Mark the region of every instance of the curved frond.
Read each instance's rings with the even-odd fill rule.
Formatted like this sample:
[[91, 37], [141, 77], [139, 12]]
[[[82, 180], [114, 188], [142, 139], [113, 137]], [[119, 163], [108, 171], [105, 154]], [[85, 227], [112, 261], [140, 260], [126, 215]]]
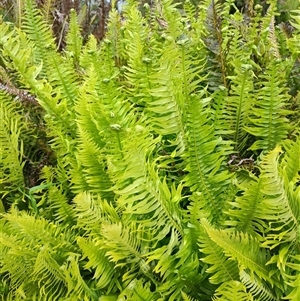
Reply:
[[183, 233], [182, 226], [180, 220], [181, 213], [178, 204], [175, 200], [178, 200], [178, 193], [180, 196], [181, 186], [175, 187], [171, 190], [168, 186], [165, 179], [160, 178], [156, 165], [151, 159], [157, 144], [160, 140], [159, 136], [156, 140], [144, 127], [138, 125], [126, 133], [126, 143], [122, 144], [122, 153], [116, 157], [111, 156], [109, 164], [109, 173], [114, 184], [113, 190], [118, 196], [117, 203], [124, 216], [124, 220], [128, 219], [136, 221], [143, 224], [152, 234], [156, 241], [162, 240], [169, 233], [172, 228], [182, 235]]
[[228, 260], [224, 252], [223, 248], [216, 243], [210, 238], [208, 233], [204, 230], [198, 238], [198, 243], [200, 251], [206, 256], [200, 259], [205, 263], [208, 264], [208, 269], [207, 267], [206, 272], [213, 275], [209, 279], [212, 284], [218, 284], [234, 280], [238, 280], [238, 274], [239, 272], [237, 262]]
[[[217, 289], [215, 294], [212, 299], [214, 301], [240, 301], [238, 300], [245, 301], [252, 301], [254, 300], [252, 295], [251, 294], [247, 292], [245, 285], [242, 283], [238, 281], [229, 281], [231, 282], [226, 282], [224, 283]], [[259, 300], [263, 300], [265, 299], [261, 299]]]
[[262, 249], [259, 240], [253, 236], [247, 233], [239, 232], [230, 232], [225, 230], [221, 230], [215, 229], [209, 225], [207, 221], [203, 219], [201, 223], [205, 229], [210, 239], [220, 247], [223, 251], [226, 257], [237, 261], [240, 269], [249, 269], [252, 273], [256, 275], [261, 279], [265, 280], [272, 284], [276, 281], [270, 277], [269, 273], [272, 267], [267, 266], [267, 263], [269, 255], [265, 249]]
[[267, 285], [256, 280], [256, 278], [250, 275], [246, 272], [241, 270], [240, 275], [241, 281], [245, 286], [249, 292], [253, 297], [257, 297], [260, 299], [258, 300], [267, 301], [276, 301], [280, 299], [274, 295], [270, 290]]

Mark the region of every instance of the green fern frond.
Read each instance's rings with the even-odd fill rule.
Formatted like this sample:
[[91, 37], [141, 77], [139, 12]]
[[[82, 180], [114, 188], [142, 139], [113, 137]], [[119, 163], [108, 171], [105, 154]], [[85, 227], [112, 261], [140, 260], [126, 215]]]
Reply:
[[219, 134], [231, 140], [235, 143], [235, 149], [241, 153], [244, 151], [247, 138], [247, 133], [244, 126], [247, 126], [249, 113], [254, 100], [253, 97], [253, 80], [255, 76], [254, 71], [255, 64], [251, 58], [251, 48], [253, 43], [251, 35], [247, 36], [246, 33], [248, 29], [242, 14], [237, 11], [226, 17], [225, 24], [228, 23], [222, 33], [222, 49], [224, 49], [224, 57], [226, 60], [226, 73], [227, 93], [219, 91], [214, 92], [225, 96], [221, 97], [217, 97], [212, 106], [218, 111], [216, 122], [216, 131], [226, 131]]
[[[279, 156], [281, 152], [281, 148], [278, 147], [262, 158], [261, 166], [261, 172], [262, 186], [261, 191], [264, 195], [263, 204], [264, 208], [268, 208], [268, 210], [262, 210], [260, 218], [268, 221], [269, 228], [264, 245], [265, 246], [269, 245], [272, 248], [285, 241], [294, 241], [297, 236], [297, 231], [299, 224], [299, 201], [289, 195], [288, 191], [284, 186], [284, 181], [279, 170]], [[273, 214], [276, 210], [276, 216]]]
[[[75, 239], [74, 233], [42, 218], [36, 219], [32, 216], [19, 212], [12, 208], [11, 212], [2, 217], [4, 221], [1, 237], [1, 264], [0, 273], [8, 275], [10, 279], [12, 292], [16, 296], [22, 291], [24, 296], [29, 300], [33, 300], [38, 289], [42, 297], [48, 300], [57, 300], [66, 294], [68, 286], [68, 273], [64, 272], [61, 268], [71, 253], [77, 253], [78, 247], [74, 245]], [[52, 286], [53, 280], [58, 286]], [[75, 286], [69, 289], [75, 288]]]
[[225, 142], [215, 134], [214, 128], [211, 124], [210, 113], [209, 108], [204, 106], [198, 98], [190, 98], [187, 108], [187, 130], [188, 148], [186, 154], [186, 170], [189, 172], [185, 178], [185, 184], [194, 192], [199, 195], [196, 199], [200, 198], [202, 203], [201, 207], [205, 207], [205, 214], [209, 216], [209, 219], [217, 222], [221, 219], [223, 203], [222, 195], [227, 188], [230, 182], [230, 175], [224, 167], [226, 157], [231, 151], [229, 144]]
[[201, 223], [205, 229], [211, 240], [221, 248], [222, 248], [225, 255], [227, 257], [237, 261], [241, 270], [246, 268], [250, 270], [251, 274], [255, 274], [260, 278], [265, 280], [272, 284], [276, 281], [270, 277], [269, 273], [271, 268], [267, 266], [267, 260], [269, 256], [267, 251], [261, 248], [259, 240], [253, 236], [247, 233], [239, 232], [231, 232], [224, 230], [219, 230], [215, 229], [208, 224], [207, 220], [202, 219]]
[[182, 297], [184, 301], [195, 301], [197, 300], [187, 295], [186, 293], [182, 292], [181, 293]]
[[120, 209], [123, 213], [124, 219], [129, 219], [138, 221], [148, 228], [154, 236], [156, 240], [162, 240], [169, 232], [173, 227], [178, 233], [183, 234], [182, 226], [180, 222], [181, 212], [175, 198], [178, 199], [178, 194], [182, 188], [179, 186], [175, 188], [173, 192], [168, 186], [165, 179], [160, 178], [156, 165], [151, 160], [151, 159], [161, 137], [155, 138], [151, 136], [145, 127], [138, 125], [126, 133], [126, 142], [122, 146], [123, 157], [117, 156], [112, 157], [108, 165], [112, 181], [115, 182], [113, 190], [118, 197], [117, 202]]
[[57, 187], [53, 185], [49, 187], [47, 193], [44, 197], [48, 199], [49, 212], [47, 212], [47, 215], [51, 214], [56, 222], [70, 225], [75, 224], [76, 217], [72, 207], [69, 203], [69, 201], [65, 193], [64, 193]]
[[[252, 295], [251, 294], [247, 292], [245, 285], [238, 281], [230, 281], [224, 283], [217, 289], [215, 294], [212, 299], [214, 301], [240, 301], [238, 300], [245, 301], [252, 301], [254, 300]], [[261, 300], [265, 300], [263, 299], [258, 299]]]
[[23, 190], [25, 185], [23, 171], [24, 164], [23, 159], [23, 144], [20, 135], [21, 131], [26, 131], [26, 126], [23, 118], [20, 113], [20, 109], [13, 99], [5, 93], [0, 90], [0, 140], [0, 157], [1, 161], [0, 166], [0, 193], [3, 197], [19, 189]]
[[205, 256], [200, 260], [209, 265], [207, 266], [206, 272], [213, 275], [209, 279], [212, 284], [220, 284], [225, 282], [239, 279], [239, 272], [237, 262], [228, 260], [224, 253], [223, 248], [213, 241], [209, 236], [207, 232], [203, 231], [202, 235], [198, 236], [198, 242], [199, 248], [201, 252]]
[[106, 250], [102, 249], [101, 246], [104, 242], [98, 241], [95, 244], [95, 241], [88, 240], [82, 237], [78, 237], [77, 243], [81, 249], [83, 253], [82, 260], [86, 259], [84, 267], [85, 270], [90, 271], [92, 270], [95, 274], [91, 277], [96, 280], [96, 285], [97, 289], [105, 289], [105, 293], [108, 294], [115, 291], [117, 287], [121, 287], [121, 284], [119, 282], [119, 277], [121, 277], [115, 268], [115, 265], [110, 261], [106, 255]]
[[37, 64], [41, 64], [42, 62], [46, 63], [50, 51], [53, 53], [56, 47], [54, 41], [54, 39], [51, 33], [49, 24], [47, 24], [43, 18], [40, 11], [37, 8], [35, 3], [30, 0], [26, 0], [25, 2], [23, 19], [22, 20], [22, 28], [28, 35], [31, 40], [35, 43], [36, 47], [34, 51], [34, 58]]
[[258, 138], [249, 149], [254, 150], [261, 149], [266, 150], [270, 150], [287, 137], [287, 134], [290, 129], [289, 121], [286, 116], [292, 113], [284, 108], [288, 102], [290, 97], [287, 93], [287, 89], [285, 87], [285, 82], [280, 71], [281, 64], [273, 60], [268, 65], [264, 73], [259, 75], [258, 81], [256, 85], [256, 91], [255, 96], [258, 100], [252, 109], [249, 118], [249, 125], [245, 127], [246, 131]]
[[255, 234], [255, 231], [260, 232], [262, 227], [266, 227], [264, 220], [257, 217], [261, 211], [263, 197], [263, 193], [261, 191], [263, 183], [262, 179], [251, 175], [246, 180], [238, 186], [243, 191], [243, 195], [237, 196], [231, 204], [232, 208], [228, 212], [229, 216], [231, 216], [233, 220], [227, 221], [227, 224], [235, 227], [239, 231], [246, 232], [251, 234]]
[[287, 179], [289, 182], [296, 183], [299, 181], [300, 162], [299, 158], [300, 150], [300, 138], [299, 136], [296, 140], [296, 141], [289, 140], [283, 141], [283, 145], [285, 152], [280, 165], [280, 169], [287, 175]]
[[143, 237], [143, 232], [142, 228], [138, 228], [133, 224], [125, 226], [120, 223], [116, 224], [103, 224], [101, 228], [101, 234], [103, 237], [101, 243], [106, 255], [110, 261], [115, 263], [115, 267], [121, 268], [123, 271], [122, 276], [122, 280], [125, 284], [137, 277], [141, 273], [148, 276], [148, 278], [152, 279], [150, 266], [146, 264], [144, 259], [145, 255], [141, 245]]
[[[249, 113], [253, 104], [253, 98], [252, 94], [253, 90], [253, 79], [254, 75], [250, 63], [247, 64], [247, 60], [244, 65], [240, 59], [237, 59], [231, 63], [234, 67], [234, 75], [226, 77], [231, 81], [229, 94], [226, 98], [223, 110], [224, 118], [222, 121], [223, 123], [222, 129], [226, 123], [229, 133], [232, 131], [231, 135], [228, 136], [232, 139], [235, 144], [237, 150], [242, 151], [245, 147], [245, 143], [247, 139], [245, 128], [247, 126]], [[244, 52], [240, 51], [246, 56]]]
[[255, 277], [251, 276], [246, 272], [241, 270], [240, 275], [241, 281], [245, 286], [249, 292], [254, 297], [258, 297], [260, 301], [261, 300], [270, 301], [275, 301], [279, 300], [279, 297], [276, 297], [270, 290], [266, 284], [262, 283], [260, 282], [262, 281], [257, 281]]
[[[114, 122], [111, 117], [112, 112], [105, 105], [106, 101], [102, 100], [105, 96], [97, 93], [98, 88], [101, 91], [97, 83], [99, 79], [93, 67], [88, 73], [80, 92], [75, 108], [77, 116], [78, 140], [76, 150], [76, 165], [74, 165], [72, 172], [73, 192], [78, 193], [85, 191], [90, 191], [94, 193], [100, 193], [104, 199], [113, 199], [113, 194], [108, 190], [112, 185], [105, 170], [106, 168], [106, 154], [105, 150], [107, 141], [113, 142], [117, 145], [117, 137], [112, 132], [110, 128], [110, 123]], [[108, 93], [111, 91], [108, 88]]]
[[119, 296], [117, 300], [122, 300], [143, 301], [162, 300], [156, 292], [152, 292], [150, 287], [150, 283], [146, 282], [141, 279], [133, 279], [128, 285]]
[[84, 192], [86, 193], [81, 193], [77, 195], [74, 199], [75, 206], [74, 210], [76, 215], [80, 217], [77, 221], [77, 228], [84, 230], [97, 236], [99, 236], [99, 227], [101, 227], [102, 223], [107, 222], [114, 222], [116, 223], [120, 221], [120, 219], [114, 207], [109, 204], [106, 200], [102, 200], [99, 195], [93, 195], [88, 192]]
[[78, 24], [78, 19], [75, 10], [71, 10], [70, 12], [69, 19], [70, 17], [68, 32], [66, 38], [66, 51], [68, 56], [73, 60], [75, 68], [76, 68], [80, 58], [83, 41], [81, 40], [83, 40], [82, 36], [80, 32], [80, 28]]
[[40, 289], [40, 298], [46, 298], [49, 300], [59, 300], [59, 296], [65, 295], [66, 293], [65, 280], [59, 264], [52, 256], [51, 252], [52, 250], [47, 246], [43, 246], [39, 252], [38, 252], [32, 273], [30, 276], [32, 283], [36, 283]]
[[295, 272], [296, 270], [296, 274], [290, 277], [291, 279], [288, 284], [292, 288], [288, 295], [283, 298], [283, 299], [293, 301], [297, 301], [298, 298], [300, 293], [300, 268], [299, 270], [300, 262], [300, 258], [299, 253], [295, 256], [294, 257], [294, 263], [288, 263], [288, 267], [289, 265]]

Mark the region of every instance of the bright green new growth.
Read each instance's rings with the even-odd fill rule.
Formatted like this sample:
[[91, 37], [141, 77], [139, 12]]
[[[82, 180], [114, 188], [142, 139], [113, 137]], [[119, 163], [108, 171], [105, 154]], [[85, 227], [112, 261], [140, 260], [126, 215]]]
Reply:
[[[295, 28], [292, 36], [286, 36], [274, 22], [275, 8], [273, 0], [267, 14], [262, 17], [258, 9], [246, 16], [233, 8], [232, 1], [202, 1], [197, 8], [188, 2], [179, 11], [170, 0], [160, 1], [140, 12], [134, 1], [128, 1], [122, 16], [115, 10], [111, 11], [106, 39], [98, 43], [92, 35], [84, 44], [75, 12], [71, 12], [65, 50], [58, 52], [49, 28], [38, 9], [27, 0], [20, 30], [7, 23], [0, 24], [0, 71], [6, 75], [0, 78], [0, 191], [2, 199], [0, 226], [0, 300], [91, 301], [152, 300], [211, 300], [220, 301], [261, 300], [285, 300], [298, 301], [300, 293], [300, 157], [299, 102], [299, 94], [289, 94], [293, 89], [288, 77], [297, 64], [300, 46], [300, 20], [296, 13], [292, 22]], [[29, 92], [43, 109], [42, 123], [52, 150], [51, 161], [44, 163], [39, 182], [30, 187], [24, 176], [32, 148], [26, 147], [25, 142], [36, 139], [21, 111], [23, 102], [10, 92], [13, 85]]]

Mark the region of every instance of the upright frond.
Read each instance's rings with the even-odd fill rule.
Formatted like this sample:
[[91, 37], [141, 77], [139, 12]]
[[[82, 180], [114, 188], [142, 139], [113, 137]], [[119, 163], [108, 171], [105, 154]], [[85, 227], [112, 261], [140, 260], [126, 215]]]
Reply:
[[271, 150], [279, 143], [286, 138], [290, 127], [287, 117], [291, 112], [285, 109], [285, 107], [290, 97], [287, 93], [287, 90], [285, 86], [285, 81], [282, 75], [282, 70], [280, 70], [283, 66], [274, 60], [269, 62], [264, 73], [259, 75], [258, 80], [255, 86], [255, 91], [254, 96], [257, 100], [252, 108], [251, 113], [249, 116], [249, 125], [245, 127], [246, 131], [257, 138], [257, 139], [249, 149], [253, 150], [261, 149], [266, 150]]
[[186, 162], [186, 169], [188, 173], [185, 178], [186, 185], [201, 198], [202, 204], [209, 219], [218, 222], [221, 220], [223, 204], [222, 196], [230, 183], [230, 175], [224, 167], [226, 156], [232, 151], [229, 144], [223, 141], [222, 138], [217, 136], [211, 123], [211, 117], [209, 108], [203, 105], [201, 99], [191, 97], [187, 106], [187, 134], [188, 146], [185, 158]]
[[23, 170], [24, 164], [22, 156], [23, 154], [23, 145], [20, 135], [22, 130], [26, 130], [26, 126], [20, 113], [20, 109], [11, 97], [0, 90], [0, 160], [0, 193], [3, 197], [7, 194], [9, 194], [18, 189], [24, 189], [24, 181]]

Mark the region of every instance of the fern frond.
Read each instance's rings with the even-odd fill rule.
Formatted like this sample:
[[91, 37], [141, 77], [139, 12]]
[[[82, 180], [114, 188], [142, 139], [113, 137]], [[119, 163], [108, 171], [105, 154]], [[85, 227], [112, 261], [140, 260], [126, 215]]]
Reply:
[[280, 169], [285, 173], [289, 182], [296, 183], [299, 181], [300, 162], [299, 158], [300, 150], [300, 138], [299, 136], [296, 140], [296, 141], [289, 140], [283, 141], [283, 145], [285, 152], [280, 165]]
[[68, 56], [73, 60], [75, 68], [76, 68], [79, 62], [83, 40], [82, 36], [80, 32], [80, 28], [78, 24], [78, 19], [75, 10], [72, 9], [70, 12], [69, 19], [70, 17], [68, 32], [66, 36], [66, 51]]
[[[34, 300], [37, 290], [48, 300], [57, 300], [66, 294], [68, 286], [68, 273], [64, 272], [61, 267], [67, 259], [71, 253], [76, 253], [78, 247], [74, 245], [75, 237], [71, 230], [67, 230], [54, 223], [46, 221], [44, 218], [36, 219], [32, 216], [19, 212], [12, 208], [11, 212], [2, 217], [4, 221], [3, 229], [1, 235], [1, 264], [0, 273], [9, 275], [12, 292], [16, 297], [22, 291], [24, 296], [30, 299]], [[58, 286], [52, 286], [53, 280]], [[73, 286], [70, 290], [74, 289], [77, 286]]]
[[123, 157], [118, 156], [118, 160], [113, 161], [108, 165], [110, 174], [112, 179], [115, 183], [113, 187], [114, 191], [119, 197], [117, 201], [119, 207], [122, 211], [125, 219], [135, 220], [147, 227], [155, 237], [156, 240], [162, 240], [169, 232], [173, 227], [178, 233], [183, 234], [182, 226], [180, 222], [181, 211], [179, 209], [178, 203], [172, 200], [178, 199], [178, 193], [180, 196], [181, 186], [175, 187], [174, 191], [170, 190], [165, 179], [160, 178], [155, 164], [151, 160], [153, 154], [156, 149], [156, 144], [160, 142], [160, 137], [154, 139], [144, 127], [137, 125], [136, 128], [130, 130], [126, 135], [126, 142], [122, 146]]
[[121, 285], [119, 282], [119, 277], [121, 277], [115, 268], [115, 265], [110, 261], [106, 255], [106, 250], [101, 248], [102, 241], [97, 241], [97, 242], [83, 238], [84, 237], [79, 237], [77, 242], [83, 253], [82, 259], [86, 258], [86, 262], [84, 266], [84, 270], [90, 271], [90, 270], [94, 271], [93, 279], [95, 279], [96, 283], [96, 287], [100, 289], [105, 289], [105, 293], [108, 294], [115, 291], [116, 287], [120, 287]]
[[262, 219], [258, 218], [262, 206], [263, 194], [261, 191], [263, 183], [262, 179], [254, 176], [249, 176], [247, 180], [240, 184], [239, 187], [243, 192], [243, 194], [236, 197], [234, 201], [230, 203], [232, 207], [228, 212], [229, 216], [231, 216], [232, 220], [226, 222], [235, 227], [239, 231], [246, 232], [250, 234], [255, 234], [255, 231], [260, 232], [262, 227], [267, 227]]
[[270, 290], [266, 284], [262, 283], [260, 282], [262, 281], [257, 281], [255, 277], [251, 276], [246, 272], [241, 270], [240, 275], [241, 281], [245, 286], [249, 292], [254, 297], [258, 297], [260, 301], [261, 300], [270, 301], [275, 301], [279, 300], [279, 297], [276, 297]]
[[30, 277], [32, 282], [37, 284], [40, 289], [40, 296], [48, 299], [49, 300], [59, 300], [58, 297], [66, 294], [65, 280], [62, 272], [60, 268], [60, 264], [52, 257], [51, 253], [51, 249], [47, 246], [43, 246], [39, 252], [38, 252], [31, 276]]
[[[109, 135], [109, 133], [113, 134], [110, 128], [111, 116], [112, 112], [105, 106], [104, 97], [96, 91], [101, 89], [97, 85], [99, 78], [95, 70], [92, 66], [80, 90], [79, 96], [75, 107], [77, 118], [76, 122], [78, 129], [78, 139], [76, 155], [76, 164], [72, 172], [73, 192], [78, 193], [85, 191], [90, 191], [94, 193], [100, 193], [104, 199], [113, 199], [113, 194], [109, 190], [112, 184], [106, 172], [106, 151], [105, 153], [106, 142], [109, 140], [112, 145], [113, 141], [117, 144], [117, 138], [113, 135]], [[111, 91], [108, 88], [108, 93]]]
[[213, 275], [209, 279], [212, 284], [218, 284], [234, 280], [238, 280], [238, 274], [239, 272], [237, 262], [228, 260], [224, 253], [223, 248], [216, 243], [211, 239], [206, 231], [202, 231], [202, 235], [199, 235], [198, 240], [199, 250], [203, 253], [205, 257], [200, 260], [209, 265], [205, 272]]
[[[291, 279], [288, 284], [292, 288], [289, 294], [282, 299], [293, 301], [297, 301], [298, 298], [300, 293], [300, 268], [299, 270], [300, 262], [300, 258], [299, 253], [295, 256], [294, 257], [294, 262], [292, 263], [288, 263], [288, 266], [292, 268], [295, 272], [296, 270], [296, 274], [290, 277]], [[299, 236], [300, 238], [300, 234], [299, 232]]]
[[[252, 295], [246, 291], [246, 287], [241, 282], [237, 281], [230, 281], [224, 283], [217, 289], [215, 294], [212, 299], [214, 301], [240, 301], [238, 300], [245, 301], [252, 301], [254, 300]], [[265, 300], [263, 299], [258, 299], [261, 300]]]
[[56, 47], [55, 44], [54, 39], [51, 33], [49, 24], [44, 20], [40, 12], [37, 8], [35, 3], [30, 0], [26, 0], [25, 2], [23, 19], [22, 20], [22, 28], [28, 35], [31, 40], [35, 43], [36, 47], [34, 51], [35, 54], [34, 57], [36, 64], [41, 64], [42, 62], [46, 63], [50, 51], [53, 53]]
[[256, 85], [256, 91], [255, 96], [258, 100], [252, 109], [249, 118], [249, 125], [245, 127], [247, 132], [258, 138], [249, 149], [254, 150], [261, 149], [266, 150], [271, 150], [280, 142], [285, 139], [290, 128], [287, 116], [292, 113], [284, 108], [290, 97], [287, 93], [287, 89], [285, 87], [285, 82], [282, 77], [282, 73], [279, 71], [283, 66], [275, 61], [270, 61], [264, 73], [259, 75], [259, 79]]
[[189, 172], [185, 178], [185, 182], [192, 192], [196, 192], [202, 203], [201, 207], [205, 207], [205, 214], [209, 216], [209, 219], [217, 222], [221, 220], [223, 203], [222, 195], [227, 188], [230, 182], [230, 175], [224, 167], [226, 155], [231, 152], [230, 146], [219, 137], [215, 133], [211, 120], [209, 108], [204, 106], [198, 98], [190, 98], [187, 108], [187, 130], [188, 148], [186, 154], [186, 170]]
[[101, 229], [101, 233], [103, 237], [102, 242], [101, 240], [102, 248], [106, 251], [106, 255], [109, 259], [111, 261], [115, 263], [115, 267], [121, 268], [126, 266], [126, 270], [124, 270], [122, 277], [123, 282], [127, 282], [131, 280], [137, 276], [141, 272], [145, 274], [150, 271], [150, 267], [146, 264], [146, 269], [141, 268], [145, 261], [144, 260], [143, 250], [141, 248], [141, 240], [143, 236], [142, 229], [137, 228], [134, 224], [128, 225], [130, 226], [125, 226], [120, 223], [116, 224], [103, 224]]
[[227, 257], [237, 261], [239, 264], [239, 268], [242, 269], [248, 268], [252, 274], [256, 274], [260, 278], [265, 280], [272, 284], [274, 283], [274, 279], [270, 278], [269, 273], [271, 268], [267, 266], [267, 260], [269, 256], [266, 250], [261, 248], [260, 243], [255, 237], [243, 232], [231, 232], [224, 230], [218, 230], [209, 225], [206, 220], [202, 219], [202, 224], [206, 231], [212, 241], [222, 248], [225, 255]]
[[77, 225], [79, 229], [87, 230], [86, 231], [98, 236], [99, 233], [99, 229], [104, 222], [114, 222], [116, 223], [121, 221], [114, 207], [110, 205], [107, 201], [103, 200], [97, 195], [93, 195], [88, 192], [84, 192], [86, 193], [81, 193], [77, 195], [74, 199], [75, 206], [74, 210], [77, 216], [80, 216], [77, 220]]
[[279, 169], [279, 156], [281, 152], [281, 148], [277, 147], [263, 158], [261, 165], [261, 171], [262, 186], [261, 191], [264, 195], [263, 203], [263, 207], [268, 209], [260, 213], [260, 218], [268, 221], [269, 232], [266, 236], [264, 246], [268, 246], [272, 248], [285, 241], [294, 241], [297, 236], [297, 230], [299, 226], [299, 201], [289, 195], [288, 191], [284, 186], [284, 181]]
[[133, 279], [128, 285], [122, 292], [118, 297], [118, 300], [124, 300], [141, 301], [141, 300], [145, 301], [160, 300], [159, 298], [159, 294], [155, 292], [152, 292], [150, 286], [151, 284], [148, 282], [146, 282], [141, 279]]
[[1, 161], [0, 166], [0, 192], [3, 199], [5, 195], [12, 193], [18, 189], [24, 189], [25, 184], [24, 180], [23, 171], [24, 164], [23, 159], [23, 144], [20, 135], [22, 131], [26, 130], [26, 125], [20, 113], [20, 109], [10, 96], [0, 90], [0, 142], [0, 157]]
[[69, 201], [65, 193], [64, 193], [57, 187], [53, 185], [49, 187], [47, 193], [44, 197], [48, 199], [49, 212], [47, 212], [47, 215], [51, 214], [56, 222], [70, 225], [75, 224], [76, 217], [72, 207], [69, 203]]

